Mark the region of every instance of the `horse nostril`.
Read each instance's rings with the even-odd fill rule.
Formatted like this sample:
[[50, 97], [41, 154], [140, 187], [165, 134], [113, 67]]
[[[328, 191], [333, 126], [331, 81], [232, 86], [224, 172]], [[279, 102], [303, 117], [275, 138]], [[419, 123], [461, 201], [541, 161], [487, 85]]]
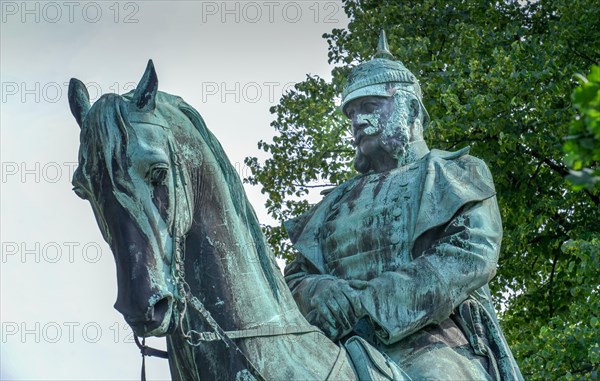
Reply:
[[163, 320], [167, 313], [169, 308], [169, 299], [170, 298], [166, 297], [161, 299], [157, 302], [154, 305], [151, 309], [151, 312], [152, 320], [161, 322]]

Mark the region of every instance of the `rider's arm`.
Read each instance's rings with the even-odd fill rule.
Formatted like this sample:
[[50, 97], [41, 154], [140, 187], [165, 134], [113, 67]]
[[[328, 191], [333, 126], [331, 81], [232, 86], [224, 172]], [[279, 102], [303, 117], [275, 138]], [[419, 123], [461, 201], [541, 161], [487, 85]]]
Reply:
[[386, 344], [396, 342], [429, 324], [439, 323], [448, 318], [454, 309], [467, 298], [469, 294], [486, 284], [495, 274], [502, 231], [501, 223], [496, 198], [492, 197], [483, 201], [471, 203], [464, 206], [449, 223], [430, 232], [429, 237], [430, 244], [425, 245], [424, 249], [413, 253], [416, 258], [392, 271], [382, 273], [379, 277], [370, 280], [367, 287], [359, 292], [361, 304], [372, 323], [379, 339]]

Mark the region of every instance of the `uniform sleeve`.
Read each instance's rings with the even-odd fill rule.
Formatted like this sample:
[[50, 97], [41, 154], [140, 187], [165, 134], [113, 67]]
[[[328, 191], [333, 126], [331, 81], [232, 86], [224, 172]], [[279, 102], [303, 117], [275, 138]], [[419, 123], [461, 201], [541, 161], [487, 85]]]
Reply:
[[447, 224], [431, 230], [422, 236], [415, 244], [413, 252], [414, 259], [409, 263], [398, 266], [394, 271], [384, 272], [380, 276], [369, 281], [367, 287], [359, 292], [360, 298], [364, 312], [373, 325], [379, 339], [386, 344], [394, 343], [430, 324], [437, 324], [448, 318], [454, 309], [467, 298], [470, 293], [485, 285], [495, 274], [502, 233], [502, 228], [496, 198], [492, 197], [485, 200], [469, 203], [463, 206]]
[[310, 301], [314, 295], [320, 291], [327, 283], [339, 279], [331, 275], [321, 274], [303, 255], [297, 255], [295, 259], [286, 266], [284, 272], [284, 277], [287, 284], [302, 314], [306, 317], [311, 310]]

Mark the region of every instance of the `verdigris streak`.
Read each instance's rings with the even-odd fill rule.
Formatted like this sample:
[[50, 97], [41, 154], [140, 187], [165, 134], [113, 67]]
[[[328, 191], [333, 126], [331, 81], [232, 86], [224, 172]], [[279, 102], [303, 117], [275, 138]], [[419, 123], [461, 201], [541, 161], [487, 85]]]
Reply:
[[180, 98], [158, 91], [158, 79], [151, 60], [136, 90], [125, 95], [105, 94], [92, 107], [84, 83], [72, 78], [69, 89], [70, 108], [81, 129], [79, 163], [73, 178], [74, 192], [91, 203], [98, 226], [114, 255], [117, 266], [118, 297], [115, 306], [138, 336], [166, 336], [172, 377], [179, 380], [327, 380], [522, 379], [498, 325], [487, 287], [495, 269], [502, 232], [491, 176], [485, 164], [461, 151], [453, 153], [428, 149], [421, 136], [429, 121], [416, 77], [391, 56], [383, 35], [376, 58], [354, 68], [343, 95], [343, 110], [352, 120], [357, 154], [355, 166], [363, 174], [336, 188], [308, 213], [286, 225], [299, 254], [287, 268], [283, 281], [235, 170], [198, 112]]

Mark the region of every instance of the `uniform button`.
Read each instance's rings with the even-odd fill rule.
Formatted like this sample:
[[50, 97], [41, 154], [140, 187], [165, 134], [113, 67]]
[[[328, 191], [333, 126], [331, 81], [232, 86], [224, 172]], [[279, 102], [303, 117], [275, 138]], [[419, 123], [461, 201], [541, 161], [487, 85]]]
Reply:
[[390, 242], [393, 244], [398, 244], [400, 241], [400, 234], [398, 233], [393, 233], [390, 238]]
[[393, 216], [396, 217], [400, 217], [398, 216], [402, 215], [402, 210], [401, 208], [397, 208], [393, 210]]

